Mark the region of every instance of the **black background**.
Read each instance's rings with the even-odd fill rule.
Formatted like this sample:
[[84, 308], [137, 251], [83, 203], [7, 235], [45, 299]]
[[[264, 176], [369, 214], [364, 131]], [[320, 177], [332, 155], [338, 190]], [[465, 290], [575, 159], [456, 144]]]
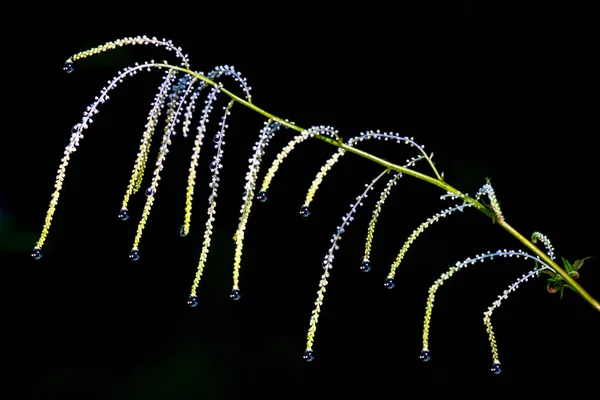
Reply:
[[[110, 95], [72, 159], [42, 260], [35, 262], [28, 256], [41, 230], [58, 163], [72, 126], [115, 72], [137, 61], [176, 59], [161, 48], [127, 47], [77, 62], [73, 74], [62, 72], [63, 61], [75, 53], [121, 37], [146, 34], [171, 39], [190, 55], [193, 70], [207, 72], [217, 65], [232, 64], [250, 81], [255, 105], [301, 126], [332, 125], [346, 139], [368, 129], [397, 132], [425, 145], [450, 184], [472, 195], [490, 177], [508, 222], [525, 236], [540, 230], [552, 240], [557, 254], [570, 260], [597, 255], [595, 184], [597, 123], [592, 102], [598, 87], [586, 23], [556, 24], [541, 15], [524, 23], [501, 22], [491, 26], [465, 3], [446, 14], [425, 10], [423, 24], [368, 8], [352, 18], [318, 8], [289, 11], [273, 8], [237, 9], [233, 6], [205, 6], [197, 15], [183, 7], [164, 10], [163, 20], [147, 18], [143, 7], [136, 18], [99, 6], [92, 11], [74, 9], [49, 19], [38, 8], [35, 18], [24, 19], [5, 47], [5, 108], [0, 195], [0, 264], [9, 275], [4, 280], [8, 361], [11, 372], [26, 380], [18, 398], [189, 399], [367, 395], [372, 398], [426, 395], [442, 388], [447, 392], [480, 395], [503, 388], [530, 387], [549, 394], [558, 388], [585, 388], [597, 374], [597, 311], [570, 290], [563, 299], [547, 293], [543, 279], [526, 283], [495, 312], [493, 320], [504, 372], [497, 376], [490, 373], [491, 355], [481, 316], [499, 293], [533, 266], [521, 260], [496, 260], [462, 270], [439, 290], [430, 333], [431, 363], [418, 360], [427, 287], [454, 262], [488, 250], [521, 248], [519, 242], [475, 210], [452, 216], [427, 230], [412, 246], [396, 276], [397, 287], [386, 291], [382, 281], [407, 236], [426, 218], [449, 205], [439, 200], [440, 189], [405, 176], [389, 197], [376, 229], [369, 275], [359, 271], [369, 217], [380, 189], [372, 193], [341, 241], [316, 336], [314, 362], [304, 363], [305, 336], [329, 239], [356, 196], [381, 168], [350, 153], [328, 174], [311, 207], [312, 217], [302, 219], [297, 213], [313, 177], [335, 148], [316, 140], [302, 144], [284, 163], [270, 188], [268, 202], [255, 204], [248, 224], [241, 274], [242, 301], [230, 301], [233, 243], [248, 160], [264, 119], [246, 108], [235, 106], [230, 119], [212, 247], [199, 289], [199, 307], [192, 309], [185, 305], [201, 246], [209, 179], [207, 146], [201, 158], [191, 235], [179, 238], [192, 140], [176, 135], [153, 210], [140, 246], [142, 259], [134, 264], [127, 258], [144, 201], [142, 193], [131, 201], [133, 219], [125, 223], [116, 219], [152, 99], [161, 79], [158, 71], [129, 78]], [[405, 146], [369, 142], [364, 149], [399, 164], [412, 155]], [[583, 267], [580, 282], [594, 297], [600, 298], [598, 262], [594, 257]], [[275, 137], [265, 156], [262, 174], [293, 133], [284, 130]], [[207, 140], [217, 128], [214, 116]], [[239, 93], [230, 80], [224, 84]], [[429, 173], [425, 164], [416, 169]]]

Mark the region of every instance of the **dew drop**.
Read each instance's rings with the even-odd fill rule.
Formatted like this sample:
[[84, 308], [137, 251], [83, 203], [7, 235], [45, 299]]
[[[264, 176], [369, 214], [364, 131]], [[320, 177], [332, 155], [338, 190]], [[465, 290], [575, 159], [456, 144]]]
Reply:
[[420, 354], [420, 357], [419, 357], [423, 362], [427, 362], [430, 361], [431, 358], [429, 350], [425, 349], [423, 349]]
[[183, 224], [180, 228], [179, 234], [181, 237], [185, 237], [187, 236], [189, 232], [185, 227]]
[[303, 356], [303, 358], [306, 362], [310, 362], [314, 360], [314, 354], [312, 350], [306, 350]]
[[218, 165], [217, 161], [212, 161], [210, 164], [210, 170], [211, 172], [215, 172], [217, 170], [218, 166]]
[[387, 277], [385, 280], [384, 286], [389, 289], [391, 289], [395, 287], [394, 278]]
[[140, 250], [134, 249], [130, 251], [129, 258], [133, 261], [137, 261], [140, 259], [140, 255], [139, 251]]
[[365, 260], [362, 261], [360, 268], [361, 271], [365, 272], [369, 272], [371, 269], [370, 261], [365, 259]]
[[119, 211], [118, 217], [121, 221], [125, 221], [129, 219], [129, 217], [130, 217], [127, 209], [125, 208], [124, 208]]
[[308, 205], [302, 205], [300, 210], [299, 214], [304, 217], [308, 217], [311, 213], [309, 209]]
[[266, 202], [268, 199], [266, 192], [261, 190], [262, 191], [259, 191], [256, 198], [261, 202]]
[[63, 67], [63, 71], [65, 71], [67, 73], [72, 73], [74, 70], [73, 63], [71, 62], [65, 62], [64, 66]]
[[192, 307], [196, 307], [199, 303], [196, 295], [190, 295], [188, 298], [187, 302], [188, 306]]
[[241, 298], [241, 294], [239, 289], [233, 289], [231, 292], [230, 297], [234, 300], [236, 301], [240, 299]]
[[37, 247], [34, 247], [32, 252], [31, 255], [34, 260], [38, 260], [42, 258], [42, 253], [41, 248]]
[[492, 365], [491, 372], [497, 375], [498, 373], [499, 375], [502, 371], [501, 364], [498, 362], [494, 362]]
[[147, 188], [145, 192], [146, 196], [151, 196], [155, 194], [155, 190], [151, 186]]
[[80, 128], [80, 124], [76, 124], [74, 125], [73, 125], [71, 129], [71, 133], [75, 134], [76, 133], [78, 132]]

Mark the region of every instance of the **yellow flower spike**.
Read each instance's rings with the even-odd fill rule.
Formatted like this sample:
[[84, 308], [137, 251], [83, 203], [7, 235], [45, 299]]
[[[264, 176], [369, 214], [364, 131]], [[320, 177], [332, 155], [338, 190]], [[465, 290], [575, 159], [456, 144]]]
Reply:
[[[186, 197], [183, 226], [182, 226], [180, 234], [185, 237], [189, 232], [191, 221], [193, 198], [195, 188], [196, 172], [200, 155], [200, 151], [202, 146], [210, 114], [213, 109], [213, 104], [220, 92], [220, 86], [216, 86], [212, 88], [207, 97], [200, 121], [197, 130], [198, 132], [195, 140], [190, 165], [186, 193]], [[211, 183], [211, 188], [213, 184]]]
[[211, 169], [214, 167], [211, 185], [212, 190], [209, 199], [208, 217], [205, 227], [204, 240], [197, 269], [191, 290], [190, 299], [197, 297], [196, 293], [206, 262], [210, 246], [213, 226], [216, 210], [216, 202], [219, 177], [218, 177], [221, 164], [221, 160], [223, 156], [223, 149], [225, 133], [227, 126], [227, 118], [230, 114], [230, 110], [234, 103], [231, 100], [224, 109], [224, 114], [220, 124], [221, 128], [218, 137], [217, 152], [211, 165]]
[[[433, 155], [427, 155], [424, 150], [424, 146], [418, 144], [414, 142], [413, 138], [403, 137], [396, 133], [388, 133], [377, 131], [370, 131], [366, 132], [361, 132], [359, 136], [354, 137], [348, 140], [347, 145], [353, 146], [362, 141], [373, 139], [385, 141], [393, 141], [397, 143], [405, 143], [417, 149], [420, 155], [407, 160], [407, 164], [410, 165], [420, 159], [426, 159], [436, 173], [437, 173], [432, 160]], [[345, 150], [339, 149], [321, 168], [319, 172], [313, 181], [307, 193], [305, 201], [301, 208], [300, 214], [306, 217], [310, 215], [309, 206], [325, 176], [328, 172], [338, 161], [340, 157], [344, 155]]]
[[[208, 123], [209, 115], [213, 108], [213, 104], [222, 87], [222, 83], [217, 83], [211, 90], [205, 103], [198, 129], [198, 133], [194, 145], [189, 171], [186, 193], [186, 201], [183, 224], [180, 230], [180, 235], [185, 236], [189, 234], [191, 224], [191, 220], [193, 197], [195, 189], [196, 169], [198, 165], [199, 156]], [[223, 66], [218, 66], [207, 75], [207, 78], [214, 81], [222, 76], [226, 76], [232, 78], [240, 87], [244, 93], [247, 101], [250, 102], [251, 98], [250, 92], [251, 88], [244, 77], [231, 66], [225, 65]], [[206, 82], [202, 81], [199, 85], [198, 90], [193, 94], [190, 102], [186, 110], [182, 131], [184, 136], [188, 134], [192, 116], [192, 112], [195, 107], [195, 102], [200, 91], [206, 87]]]
[[316, 176], [311, 185], [308, 191], [305, 199], [304, 206], [309, 207], [320, 184], [325, 176], [332, 167], [339, 159], [339, 158], [345, 154], [345, 150], [339, 149], [321, 168], [319, 172]]
[[497, 346], [493, 329], [491, 322], [492, 309], [491, 308], [484, 313], [484, 317], [483, 321], [486, 327], [486, 332], [488, 333], [491, 349], [492, 354], [493, 364], [500, 364], [498, 353]]
[[396, 258], [391, 267], [388, 275], [389, 279], [394, 277], [397, 269], [401, 263], [410, 246], [429, 226], [443, 218], [453, 213], [458, 210], [463, 211], [464, 207], [469, 207], [472, 205], [468, 203], [463, 203], [463, 204], [443, 210], [437, 213], [425, 221], [418, 227], [414, 230], [405, 242]]
[[[492, 356], [492, 372], [499, 374], [502, 370], [500, 364], [498, 353], [497, 345], [491, 321], [491, 317], [494, 311], [499, 308], [503, 300], [507, 299], [509, 294], [517, 290], [520, 284], [527, 282], [530, 278], [539, 276], [540, 271], [547, 269], [551, 269], [550, 267], [542, 262], [543, 266], [541, 268], [537, 268], [525, 274], [511, 285], [498, 298], [484, 313], [483, 321], [486, 327], [486, 332], [488, 333]], [[539, 235], [540, 239], [542, 237], [549, 242], [545, 236], [538, 232], [533, 235]]]
[[370, 271], [371, 268], [369, 263], [372, 243], [374, 235], [375, 226], [382, 207], [390, 193], [392, 188], [398, 181], [402, 177], [402, 173], [396, 173], [388, 182], [385, 189], [383, 190], [377, 203], [372, 213], [372, 216], [368, 227], [367, 236], [365, 247], [365, 252], [363, 258], [363, 262], [361, 266], [361, 269], [366, 272]]
[[338, 243], [341, 239], [346, 227], [354, 220], [354, 216], [359, 206], [363, 205], [363, 200], [368, 196], [368, 192], [372, 190], [374, 186], [382, 177], [388, 173], [388, 170], [385, 170], [372, 180], [370, 184], [367, 184], [365, 190], [356, 198], [356, 202], [350, 205], [350, 211], [343, 216], [341, 225], [337, 228], [330, 241], [332, 244], [324, 258], [323, 265], [324, 271], [322, 275], [317, 294], [317, 298], [315, 302], [315, 308], [312, 313], [309, 323], [309, 328], [307, 334], [307, 344], [304, 359], [311, 362], [314, 357], [312, 350], [318, 321], [326, 290], [330, 274], [329, 271], [333, 268], [334, 253], [339, 247]]
[[167, 110], [164, 132], [151, 183], [146, 190], [147, 201], [144, 207], [130, 254], [130, 258], [136, 262], [139, 258], [139, 244], [153, 204], [155, 195], [161, 178], [160, 173], [164, 168], [163, 164], [169, 151], [169, 147], [171, 140], [181, 107], [184, 103], [189, 90], [181, 93], [184, 87], [191, 88], [195, 80], [188, 75], [180, 79], [179, 83], [174, 89]]
[[520, 283], [526, 281], [532, 276], [536, 274], [542, 269], [551, 269], [548, 265], [538, 258], [520, 250], [508, 250], [504, 249], [477, 255], [473, 258], [468, 258], [461, 262], [457, 262], [446, 272], [437, 279], [429, 289], [429, 295], [426, 303], [423, 332], [423, 347], [420, 358], [424, 361], [430, 361], [429, 344], [429, 338], [431, 318], [436, 293], [440, 286], [451, 277], [459, 270], [473, 264], [487, 260], [491, 260], [495, 257], [510, 257], [531, 259], [544, 266], [540, 269], [536, 269], [524, 275], [504, 292], [484, 314], [484, 320], [492, 348], [493, 360], [492, 372], [497, 373], [501, 372], [500, 364], [498, 358], [495, 338], [492, 330], [490, 317], [494, 309], [500, 306], [501, 301], [507, 298], [508, 294], [516, 289]]
[[266, 201], [266, 193], [275, 175], [283, 161], [295, 147], [298, 144], [315, 135], [316, 134], [325, 136], [336, 137], [338, 132], [331, 127], [318, 126], [316, 127], [312, 127], [296, 136], [284, 147], [276, 157], [265, 176], [260, 190], [258, 199], [261, 201]]
[[163, 107], [165, 98], [166, 98], [174, 80], [176, 72], [169, 70], [165, 76], [163, 82], [159, 88], [159, 90], [154, 99], [153, 104], [147, 119], [146, 129], [143, 135], [137, 157], [134, 165], [132, 174], [122, 203], [121, 210], [119, 215], [122, 220], [130, 218], [127, 212], [129, 199], [131, 195], [137, 193], [140, 189], [147, 162], [152, 139]]
[[241, 297], [239, 286], [239, 282], [243, 244], [245, 230], [250, 213], [257, 179], [263, 154], [271, 139], [276, 132], [282, 125], [269, 119], [261, 130], [259, 139], [253, 148], [255, 150], [253, 155], [249, 160], [249, 170], [246, 175], [246, 183], [244, 187], [243, 204], [240, 210], [241, 215], [239, 224], [234, 236], [234, 240], [236, 245], [234, 257], [233, 280], [233, 286], [230, 298], [238, 301]]

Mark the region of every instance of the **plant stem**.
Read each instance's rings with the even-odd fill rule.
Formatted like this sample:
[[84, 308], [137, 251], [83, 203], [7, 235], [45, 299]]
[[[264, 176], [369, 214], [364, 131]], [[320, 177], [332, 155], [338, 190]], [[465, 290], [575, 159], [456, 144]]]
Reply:
[[[598, 311], [600, 311], [600, 303], [596, 300], [586, 291], [563, 269], [558, 265], [545, 253], [537, 247], [502, 219], [498, 220], [493, 211], [478, 201], [464, 194], [442, 180], [436, 170], [432, 163], [430, 163], [437, 177], [437, 178], [394, 164], [368, 153], [351, 146], [346, 145], [342, 142], [325, 136], [315, 135], [314, 137], [364, 158], [377, 163], [389, 169], [401, 172], [437, 186], [446, 191], [460, 196], [464, 201], [469, 203], [481, 212], [490, 218], [513, 236], [550, 266], [585, 300], [589, 303]], [[301, 132], [307, 130], [269, 113], [250, 102], [239, 97], [221, 86], [221, 91], [227, 95], [233, 100], [253, 110], [258, 113], [291, 129]], [[202, 75], [194, 72], [188, 69], [167, 64], [155, 64], [158, 66], [177, 70], [193, 76], [215, 87], [216, 83]]]

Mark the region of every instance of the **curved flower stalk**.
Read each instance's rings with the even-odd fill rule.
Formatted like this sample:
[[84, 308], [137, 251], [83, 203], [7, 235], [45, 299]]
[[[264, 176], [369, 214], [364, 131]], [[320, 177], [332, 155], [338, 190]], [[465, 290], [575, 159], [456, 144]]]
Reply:
[[[424, 146], [418, 144], [414, 142], [414, 138], [405, 137], [401, 136], [397, 133], [383, 133], [378, 130], [374, 131], [361, 132], [359, 136], [354, 137], [348, 140], [347, 146], [353, 147], [358, 143], [366, 140], [373, 139], [388, 141], [394, 141], [397, 143], [405, 143], [418, 149], [423, 158], [427, 159], [437, 175], [437, 173], [432, 161], [433, 154], [430, 156], [425, 153]], [[318, 173], [312, 183], [308, 191], [303, 205], [301, 206], [300, 215], [307, 217], [310, 215], [309, 207], [319, 187], [329, 170], [338, 162], [341, 157], [345, 154], [346, 150], [340, 148], [331, 158], [327, 160]], [[418, 160], [414, 156], [406, 162]]]
[[[119, 219], [124, 220], [129, 219], [128, 204], [131, 195], [137, 193], [140, 189], [147, 163], [152, 140], [164, 103], [166, 97], [170, 97], [166, 119], [167, 128], [175, 136], [175, 125], [178, 121], [178, 117], [182, 105], [186, 103], [188, 95], [197, 79], [187, 75], [183, 76], [175, 86], [171, 94], [167, 94], [175, 77], [174, 72], [171, 76], [172, 71], [169, 71], [169, 75], [165, 79], [156, 97], [149, 115], [146, 130], [143, 135], [140, 147], [127, 190], [119, 214]], [[183, 95], [179, 96], [185, 85], [188, 85]]]
[[373, 210], [372, 215], [368, 228], [364, 254], [360, 269], [365, 272], [369, 272], [371, 269], [370, 259], [371, 247], [374, 235], [375, 226], [382, 207], [390, 193], [393, 186], [397, 184], [398, 180], [402, 177], [402, 173], [396, 173], [388, 182]]
[[[338, 243], [341, 239], [346, 227], [354, 220], [354, 216], [359, 206], [363, 206], [363, 200], [368, 197], [368, 192], [373, 190], [374, 186], [385, 174], [391, 171], [385, 170], [374, 178], [370, 184], [365, 184], [366, 188], [360, 195], [356, 197], [356, 202], [350, 205], [350, 211], [342, 217], [342, 224], [336, 228], [336, 231], [330, 240], [331, 246], [326, 254], [322, 263], [324, 270], [319, 286], [315, 303], [315, 308], [312, 312], [307, 337], [307, 345], [304, 356], [305, 361], [312, 361], [314, 357], [312, 348], [320, 311], [323, 304], [324, 296], [330, 275], [329, 271], [333, 268], [334, 252], [339, 249]], [[421, 158], [409, 160], [405, 166], [408, 167], [414, 166]]]
[[[386, 287], [391, 288], [395, 287], [394, 280], [396, 271], [412, 243], [430, 226], [434, 223], [452, 214], [456, 211], [463, 212], [465, 207], [470, 207], [474, 204], [468, 201], [468, 195], [458, 191], [455, 193], [449, 192], [439, 197], [442, 200], [449, 198], [453, 200], [458, 200], [462, 199], [463, 203], [460, 205], [448, 208], [437, 213], [425, 221], [413, 231], [402, 247], [398, 255], [392, 265], [386, 279]], [[476, 198], [479, 199], [482, 194], [487, 194], [493, 198], [497, 207], [497, 211], [500, 215], [499, 207], [493, 191], [488, 181], [479, 191]]]
[[[195, 189], [196, 171], [203, 141], [206, 131], [206, 127], [209, 121], [209, 116], [213, 109], [213, 104], [221, 90], [223, 84], [218, 84], [212, 88], [210, 93], [205, 101], [205, 106], [203, 110], [198, 128], [198, 132], [194, 144], [189, 171], [183, 224], [180, 230], [180, 235], [183, 237], [188, 235], [190, 230], [193, 201], [193, 197]], [[246, 96], [247, 101], [251, 101], [250, 89], [245, 78], [231, 66], [218, 66], [207, 75], [212, 79], [217, 79], [224, 75], [232, 77], [240, 85]], [[186, 132], [186, 128], [189, 124], [188, 119], [191, 119], [193, 110], [195, 107], [196, 94], [206, 86], [206, 82], [201, 82], [197, 91], [192, 97], [189, 108], [186, 112], [186, 118], [184, 121], [184, 136], [187, 136]], [[216, 143], [214, 147], [220, 147], [220, 137], [218, 133], [212, 140]], [[229, 105], [227, 112], [231, 108]]]
[[230, 101], [227, 106], [223, 108], [224, 112], [223, 116], [219, 124], [220, 130], [216, 136], [218, 139], [215, 145], [216, 151], [214, 158], [209, 167], [213, 173], [211, 182], [209, 185], [211, 188], [211, 193], [208, 199], [209, 203], [208, 216], [205, 227], [204, 240], [197, 269], [191, 290], [190, 296], [188, 298], [188, 305], [194, 307], [198, 305], [197, 295], [196, 293], [206, 262], [211, 241], [213, 224], [215, 220], [217, 191], [219, 186], [219, 170], [223, 167], [221, 163], [223, 155], [224, 139], [227, 126], [227, 118], [230, 114], [230, 110], [234, 103], [233, 101]]
[[58, 168], [53, 192], [41, 234], [32, 252], [32, 257], [38, 259], [42, 257], [42, 248], [48, 235], [54, 213], [56, 209], [66, 174], [66, 169], [69, 163], [71, 155], [75, 152], [84, 136], [83, 131], [88, 128], [93, 121], [93, 116], [99, 113], [98, 106], [104, 103], [110, 98], [108, 94], [112, 90], [127, 76], [132, 76], [143, 70], [150, 70], [153, 68], [163, 68], [152, 61], [140, 64], [136, 63], [134, 67], [127, 67], [115, 77], [109, 81], [107, 86], [102, 89], [100, 95], [96, 97], [93, 103], [87, 107], [83, 114], [81, 122], [74, 125], [71, 130], [72, 135], [69, 142], [65, 148], [63, 157]]
[[219, 93], [220, 93], [221, 85], [212, 88], [205, 101], [205, 106], [202, 112], [199, 124], [197, 128], [197, 135], [194, 144], [190, 165], [186, 192], [186, 196], [184, 222], [180, 230], [180, 236], [186, 236], [189, 232], [191, 221], [191, 217], [194, 189], [195, 191], [196, 171], [203, 141], [206, 131], [206, 127], [208, 123], [210, 114], [213, 109], [213, 104], [216, 100]]
[[394, 280], [396, 271], [401, 263], [409, 248], [412, 244], [424, 231], [426, 229], [434, 223], [452, 214], [456, 211], [463, 211], [465, 207], [469, 207], [472, 205], [464, 202], [463, 204], [445, 209], [431, 216], [414, 230], [405, 242], [393, 263], [386, 279], [386, 287], [391, 288], [395, 287]]
[[329, 126], [316, 126], [303, 131], [292, 139], [281, 151], [276, 157], [265, 176], [261, 187], [257, 195], [257, 200], [264, 202], [268, 199], [267, 195], [267, 191], [275, 175], [283, 161], [295, 147], [298, 144], [315, 135], [316, 134], [324, 136], [337, 137], [338, 131]]
[[123, 200], [119, 214], [121, 220], [129, 220], [128, 205], [131, 195], [137, 193], [141, 186], [153, 135], [164, 106], [164, 102], [176, 76], [176, 71], [168, 70], [163, 79], [163, 83], [160, 85], [159, 90], [155, 97], [149, 114], [147, 119], [146, 128], [142, 136], [141, 142], [130, 180]]
[[324, 258], [323, 265], [324, 271], [319, 284], [319, 289], [317, 293], [317, 299], [315, 302], [315, 307], [312, 313], [309, 324], [309, 328], [307, 336], [307, 344], [304, 356], [304, 359], [309, 362], [313, 360], [314, 356], [312, 348], [314, 343], [314, 338], [321, 308], [322, 307], [328, 279], [330, 275], [329, 270], [333, 268], [334, 251], [339, 249], [338, 243], [341, 239], [347, 225], [354, 220], [354, 215], [358, 207], [363, 205], [362, 201], [368, 196], [368, 192], [372, 190], [377, 181], [390, 171], [384, 170], [368, 184], [362, 194], [356, 198], [356, 203], [350, 205], [350, 210], [342, 219], [342, 224], [336, 228], [336, 231], [330, 240], [332, 244]]
[[493, 253], [489, 252], [483, 254], [477, 255], [473, 258], [468, 258], [461, 262], [457, 262], [445, 273], [438, 278], [429, 289], [429, 294], [426, 305], [426, 311], [424, 320], [423, 339], [423, 346], [420, 357], [423, 361], [427, 362], [431, 359], [429, 348], [429, 336], [431, 317], [436, 293], [439, 287], [457, 271], [469, 265], [474, 265], [477, 261], [482, 262], [488, 259], [492, 259], [495, 257], [512, 257], [528, 259], [532, 259], [546, 268], [550, 269], [552, 268], [539, 258], [519, 250], [505, 250], [499, 250]]
[[[244, 92], [247, 101], [251, 103], [251, 96], [250, 92], [251, 88], [247, 83], [247, 79], [235, 70], [233, 66], [224, 65], [215, 67], [215, 68], [205, 76], [210, 80], [214, 80], [219, 78], [223, 75], [232, 77], [236, 83], [237, 81]], [[182, 131], [184, 137], [188, 137], [189, 129], [195, 108], [197, 98], [199, 97], [201, 91], [206, 87], [207, 83], [206, 81], [202, 81], [192, 95], [189, 102], [184, 115], [184, 119]]]
[[142, 36], [128, 37], [108, 42], [100, 46], [81, 52], [75, 54], [67, 59], [64, 65], [63, 70], [68, 73], [74, 72], [73, 62], [123, 46], [128, 45], [154, 45], [157, 47], [164, 47], [169, 51], [173, 51], [178, 58], [181, 59], [181, 65], [186, 68], [189, 68], [189, 60], [188, 56], [183, 54], [181, 48], [173, 45], [171, 40], [162, 39], [162, 40], [155, 37], [149, 38], [145, 35]]
[[139, 222], [138, 227], [129, 257], [134, 261], [138, 261], [140, 257], [139, 246], [144, 228], [147, 222], [161, 178], [160, 174], [164, 168], [164, 163], [171, 144], [171, 137], [174, 133], [176, 124], [179, 120], [179, 116], [183, 104], [185, 104], [187, 97], [197, 79], [189, 75], [180, 78], [178, 85], [175, 86], [173, 93], [169, 96], [170, 100], [167, 105], [168, 109], [166, 114], [166, 118], [164, 132], [155, 167], [150, 185], [146, 190], [147, 199]]
[[241, 215], [239, 219], [238, 227], [233, 237], [236, 245], [234, 258], [233, 281], [233, 286], [230, 297], [234, 300], [238, 300], [242, 297], [239, 287], [239, 280], [244, 236], [247, 223], [250, 213], [257, 179], [261, 163], [265, 150], [274, 134], [281, 128], [281, 123], [270, 121], [265, 122], [265, 126], [261, 129], [259, 139], [254, 146], [254, 154], [249, 160], [249, 169], [245, 178], [246, 182], [244, 187], [245, 191], [242, 198], [243, 204], [240, 210]]
[[506, 290], [498, 298], [488, 309], [484, 314], [483, 323], [484, 321], [489, 338], [493, 360], [491, 370], [494, 374], [498, 374], [502, 372], [501, 364], [499, 360], [497, 345], [491, 322], [491, 317], [494, 310], [500, 307], [502, 300], [506, 300], [509, 294], [517, 290], [520, 284], [528, 281], [532, 276], [539, 277], [539, 272], [546, 269], [551, 269], [549, 266], [545, 265], [540, 268], [536, 268], [523, 275]]

